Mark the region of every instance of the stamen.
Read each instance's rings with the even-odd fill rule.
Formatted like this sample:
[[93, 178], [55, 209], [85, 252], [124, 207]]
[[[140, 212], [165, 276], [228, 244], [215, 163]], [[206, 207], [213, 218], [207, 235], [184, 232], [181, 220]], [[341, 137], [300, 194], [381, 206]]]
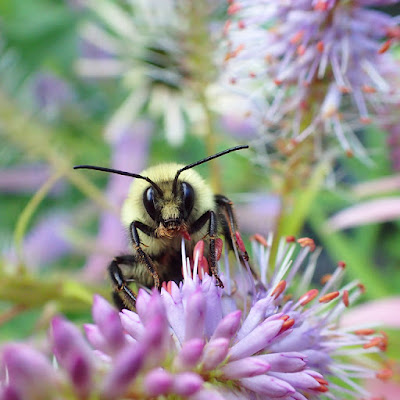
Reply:
[[296, 240], [297, 239], [293, 236], [287, 236], [286, 238], [286, 242], [289, 243], [294, 243]]
[[342, 300], [345, 306], [348, 307], [349, 305], [349, 293], [346, 289], [345, 291], [344, 289], [343, 294]]
[[354, 334], [362, 336], [366, 336], [374, 334], [376, 331], [374, 329], [366, 328], [364, 329], [359, 329], [355, 331], [354, 330]]
[[363, 295], [366, 291], [366, 288], [364, 284], [360, 283], [358, 284], [357, 285]]
[[280, 332], [279, 330], [279, 334], [280, 334], [286, 331], [292, 327], [294, 325], [295, 321], [294, 319], [287, 319], [282, 325]]
[[320, 292], [316, 289], [311, 289], [311, 290], [304, 294], [304, 295], [300, 297], [299, 301], [300, 305], [304, 306], [305, 305], [312, 301], [318, 294]]
[[323, 276], [322, 277], [320, 281], [321, 285], [325, 285], [332, 277], [332, 274], [326, 274]]
[[329, 391], [329, 388], [327, 386], [323, 385], [321, 385], [321, 386], [317, 388], [313, 388], [313, 390], [324, 393]]
[[380, 337], [374, 337], [368, 342], [363, 345], [363, 348], [366, 349], [373, 347], [379, 347], [382, 341], [382, 338]]
[[387, 368], [386, 368], [377, 373], [376, 376], [379, 379], [383, 380], [387, 380], [393, 377], [393, 371]]
[[260, 234], [255, 234], [251, 236], [250, 239], [251, 240], [257, 241], [259, 243], [263, 246], [266, 247], [268, 247], [268, 244], [266, 238], [265, 238]]
[[381, 45], [381, 46], [378, 50], [378, 54], [382, 54], [386, 52], [391, 46], [393, 42], [393, 39], [389, 39]]
[[296, 241], [300, 244], [301, 247], [309, 247], [311, 252], [312, 252], [315, 250], [316, 246], [314, 240], [310, 238], [306, 237], [302, 238], [300, 238]]
[[229, 14], [227, 15], [232, 15], [236, 13], [241, 9], [240, 4], [236, 3], [232, 3], [228, 8], [227, 13]]
[[287, 281], [283, 280], [281, 281], [280, 281], [271, 294], [271, 297], [275, 297], [273, 298], [276, 299], [283, 293], [286, 288], [286, 282]]
[[319, 302], [322, 303], [327, 303], [334, 299], [338, 297], [340, 293], [339, 291], [334, 291], [336, 292], [331, 292], [319, 298]]
[[329, 385], [329, 382], [322, 378], [316, 377], [314, 377], [315, 380], [322, 385]]
[[322, 53], [324, 50], [324, 45], [323, 41], [319, 41], [316, 46], [318, 51]]
[[297, 44], [301, 41], [304, 36], [304, 30], [301, 30], [299, 31], [291, 37], [290, 42], [292, 44]]

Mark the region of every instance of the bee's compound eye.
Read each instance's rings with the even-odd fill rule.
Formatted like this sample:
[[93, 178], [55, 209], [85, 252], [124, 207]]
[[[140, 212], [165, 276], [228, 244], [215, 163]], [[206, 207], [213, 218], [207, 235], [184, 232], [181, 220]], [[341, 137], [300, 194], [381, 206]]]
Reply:
[[195, 195], [194, 194], [194, 190], [192, 186], [186, 182], [182, 182], [181, 186], [182, 186], [183, 209], [183, 215], [185, 220], [190, 214], [193, 208]]
[[150, 217], [154, 220], [155, 220], [156, 215], [156, 211], [154, 201], [154, 191], [153, 187], [150, 187], [144, 192], [143, 197], [143, 202], [146, 210]]

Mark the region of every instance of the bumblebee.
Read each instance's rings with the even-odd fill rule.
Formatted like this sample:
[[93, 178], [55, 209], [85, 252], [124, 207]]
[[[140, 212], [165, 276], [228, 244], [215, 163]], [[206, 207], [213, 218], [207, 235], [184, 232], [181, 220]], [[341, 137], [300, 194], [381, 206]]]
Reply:
[[[142, 286], [160, 288], [162, 282], [174, 281], [179, 282], [183, 279], [181, 265], [181, 240], [185, 238], [187, 251], [192, 252], [196, 243], [200, 240], [205, 240], [204, 255], [208, 261], [210, 273], [215, 278], [217, 286], [224, 287], [219, 277], [216, 256], [216, 237], [223, 235], [231, 249], [235, 246], [240, 249], [237, 220], [234, 213], [233, 204], [228, 198], [220, 194], [213, 194], [209, 184], [192, 168], [234, 151], [249, 148], [245, 145], [233, 147], [188, 165], [169, 163], [151, 167], [138, 174], [107, 168], [89, 165], [78, 165], [73, 169], [89, 169], [128, 176], [136, 178], [122, 207], [121, 218], [124, 225], [128, 230], [134, 254], [117, 256], [112, 260], [108, 268], [114, 291], [114, 300], [120, 308], [127, 307], [131, 309], [135, 308], [136, 296], [128, 284], [133, 281]], [[247, 260], [247, 254], [242, 251], [239, 255]]]

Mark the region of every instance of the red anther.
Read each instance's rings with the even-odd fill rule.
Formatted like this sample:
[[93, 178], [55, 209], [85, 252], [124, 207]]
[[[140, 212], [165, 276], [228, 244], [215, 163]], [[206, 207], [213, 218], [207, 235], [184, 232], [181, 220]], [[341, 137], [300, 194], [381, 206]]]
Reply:
[[376, 377], [379, 379], [383, 380], [387, 380], [393, 377], [393, 371], [387, 368], [385, 368], [376, 374]]
[[388, 37], [394, 38], [396, 39], [400, 39], [400, 27], [398, 26], [391, 26], [386, 29], [386, 33]]
[[373, 329], [361, 329], [354, 331], [354, 334], [362, 336], [365, 336], [374, 334], [376, 331]]
[[257, 241], [259, 243], [263, 246], [266, 247], [268, 247], [268, 244], [266, 239], [260, 234], [255, 234], [251, 236], [250, 239], [251, 240]]
[[227, 11], [228, 15], [232, 15], [239, 11], [241, 7], [239, 7], [241, 6], [237, 3], [232, 2], [230, 6], [229, 6]]
[[345, 306], [348, 307], [349, 305], [349, 295], [348, 290], [344, 290], [343, 293], [343, 295], [342, 300]]
[[365, 285], [361, 283], [360, 283], [358, 284], [357, 285], [359, 289], [360, 289], [361, 293], [365, 293], [366, 289]]
[[346, 265], [347, 264], [343, 261], [339, 261], [337, 264], [338, 267], [344, 269], [345, 269]]
[[381, 46], [378, 50], [378, 54], [381, 54], [386, 52], [391, 46], [393, 42], [393, 39], [389, 39], [381, 45]]
[[244, 48], [244, 44], [239, 44], [236, 49], [226, 53], [224, 60], [224, 61], [228, 61], [228, 60], [237, 56]]
[[230, 78], [229, 81], [229, 83], [234, 85], [235, 84], [237, 83], [237, 79], [235, 78]]
[[382, 336], [380, 344], [378, 346], [381, 351], [385, 352], [387, 350], [388, 342], [388, 337], [386, 333], [382, 331], [381, 332]]
[[314, 5], [314, 10], [319, 11], [326, 11], [328, 9], [328, 5], [326, 1], [320, 0]]
[[283, 81], [276, 78], [275, 80], [274, 78], [274, 83], [278, 86], [280, 86], [283, 82]]
[[344, 94], [347, 94], [351, 93], [351, 89], [349, 87], [343, 86], [339, 86], [339, 88], [340, 92]]
[[353, 151], [349, 149], [345, 151], [345, 153], [348, 158], [352, 158], [354, 155]]
[[338, 297], [340, 293], [339, 291], [334, 291], [336, 292], [331, 292], [319, 298], [319, 302], [322, 303], [327, 303], [334, 299]]
[[330, 274], [326, 274], [323, 276], [322, 277], [320, 281], [323, 286], [325, 284], [331, 279], [332, 275]]
[[245, 28], [245, 24], [243, 20], [239, 20], [241, 21], [238, 21], [238, 27], [239, 29], [243, 29]]
[[316, 377], [314, 377], [315, 380], [322, 385], [329, 385], [329, 382], [322, 378]]
[[219, 261], [221, 257], [223, 245], [223, 240], [220, 238], [216, 238], [215, 241], [215, 250], [216, 260]]
[[324, 392], [322, 393], [329, 391], [329, 388], [327, 386], [323, 385], [321, 385], [321, 386], [317, 388], [313, 388], [313, 390], [321, 392]]
[[298, 244], [299, 243], [301, 247], [310, 247], [310, 251], [312, 252], [314, 251], [316, 247], [315, 243], [313, 239], [306, 237], [304, 237], [297, 240]]
[[199, 261], [203, 258], [204, 250], [204, 242], [205, 241], [201, 240], [196, 243], [196, 244], [193, 251], [193, 260], [196, 260], [196, 257], [198, 257], [198, 261]]
[[232, 23], [232, 21], [231, 20], [227, 20], [224, 25], [223, 30], [223, 35], [227, 35]]
[[364, 84], [362, 87], [363, 92], [366, 93], [376, 93], [376, 89], [374, 87], [367, 85]]
[[318, 51], [322, 53], [324, 49], [324, 45], [323, 41], [319, 41], [316, 46]]
[[279, 331], [279, 335], [280, 334], [286, 331], [292, 327], [294, 325], [295, 321], [295, 320], [291, 318], [292, 319], [287, 319], [282, 325], [281, 330]]
[[249, 72], [249, 77], [251, 78], [255, 78], [256, 76], [257, 75], [253, 72]]
[[287, 236], [286, 238], [286, 242], [288, 243], [292, 243], [296, 241], [296, 238], [293, 236]]
[[299, 45], [297, 49], [297, 54], [300, 56], [304, 54], [306, 50], [306, 47], [303, 45]]
[[301, 30], [299, 31], [291, 37], [290, 42], [292, 44], [296, 44], [300, 42], [304, 35], [304, 30]]
[[247, 253], [243, 240], [239, 232], [237, 231], [235, 231], [236, 242], [238, 246], [238, 247], [242, 253]]
[[319, 291], [316, 289], [312, 289], [300, 297], [299, 301], [302, 306], [303, 306], [309, 303], [310, 302], [318, 295]]
[[370, 124], [372, 123], [372, 119], [369, 117], [361, 117], [360, 120], [361, 123], [366, 124]]
[[284, 295], [283, 300], [284, 303], [292, 299], [293, 297], [293, 295], [291, 294], [286, 294], [288, 295]]
[[289, 315], [284, 315], [279, 318], [280, 319], [286, 321], [290, 318]]
[[275, 300], [276, 299], [283, 293], [286, 288], [286, 282], [287, 281], [283, 280], [279, 282], [271, 294], [271, 298], [273, 295]]
[[363, 348], [366, 349], [378, 346], [381, 344], [382, 338], [380, 337], [374, 337], [368, 342], [363, 345]]

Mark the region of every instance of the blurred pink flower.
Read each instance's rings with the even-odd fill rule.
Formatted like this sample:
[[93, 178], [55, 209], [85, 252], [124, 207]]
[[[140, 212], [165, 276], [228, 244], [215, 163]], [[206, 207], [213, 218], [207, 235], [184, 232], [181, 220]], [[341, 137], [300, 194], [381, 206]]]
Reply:
[[400, 218], [400, 197], [388, 197], [384, 198], [376, 199], [357, 204], [340, 211], [328, 220], [327, 225], [327, 230], [334, 231], [367, 224], [396, 220]]
[[[44, 164], [40, 164], [24, 164], [12, 167], [5, 168], [0, 170], [0, 193], [24, 193], [31, 194], [36, 191], [49, 179], [51, 172], [49, 166]], [[50, 191], [50, 196], [60, 194], [62, 191], [64, 186], [62, 182], [57, 182]]]
[[352, 310], [345, 314], [341, 320], [342, 326], [349, 326], [365, 324], [371, 321], [372, 314], [376, 320], [376, 322], [383, 326], [390, 328], [395, 328], [400, 329], [400, 296], [372, 301], [355, 307]]
[[[358, 306], [354, 308], [342, 316], [341, 323], [343, 327], [348, 327], [357, 325], [361, 326], [371, 323], [371, 315], [376, 319], [376, 323], [386, 328], [400, 329], [400, 296], [397, 296], [369, 302]], [[398, 380], [400, 376], [400, 367], [395, 365], [391, 368], [394, 372], [394, 376], [393, 380], [389, 381], [378, 379], [370, 379], [365, 381], [364, 386], [370, 393], [373, 399], [397, 400], [400, 399], [400, 385]]]

